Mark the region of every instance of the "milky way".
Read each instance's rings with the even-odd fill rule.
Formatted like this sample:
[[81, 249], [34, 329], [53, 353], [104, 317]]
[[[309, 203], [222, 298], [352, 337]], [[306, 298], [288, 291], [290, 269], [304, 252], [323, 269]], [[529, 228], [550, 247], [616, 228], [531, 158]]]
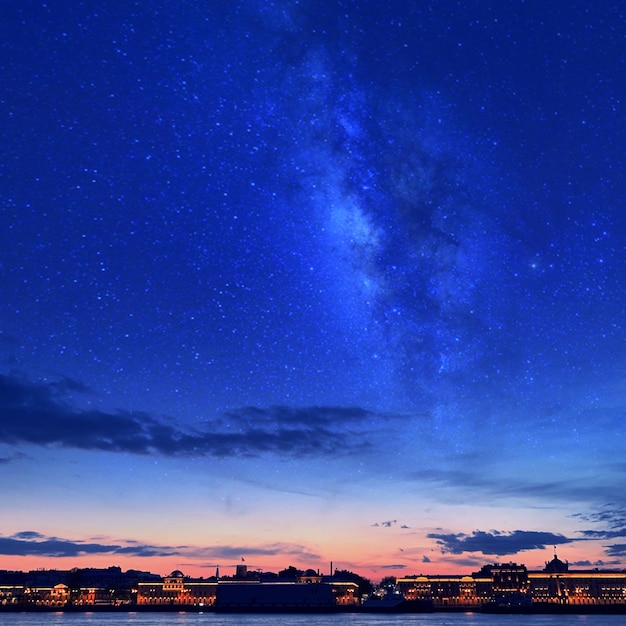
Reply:
[[[500, 549], [541, 564], [543, 544], [567, 544], [573, 562], [620, 558], [623, 464], [625, 238], [623, 159], [626, 137], [623, 116], [625, 18], [610, 4], [516, 2], [506, 7], [469, 3], [258, 2], [205, 7], [200, 4], [24, 5], [9, 7], [2, 38], [2, 194], [0, 346], [0, 487], [13, 504], [0, 529], [11, 548], [26, 541], [24, 554], [38, 554], [32, 542], [65, 541], [119, 549], [122, 535], [146, 546], [145, 554], [168, 554], [185, 540], [173, 529], [172, 510], [181, 512], [189, 563], [240, 553], [327, 559], [330, 554], [373, 572], [391, 562], [401, 568], [477, 566]], [[401, 557], [390, 548], [369, 549], [385, 531], [406, 546]], [[59, 500], [83, 522], [75, 527], [50, 509]], [[40, 477], [70, 468], [67, 480], [45, 490]], [[172, 507], [150, 496], [155, 484], [172, 498]], [[149, 515], [165, 520], [162, 528], [143, 532]], [[208, 543], [201, 529], [209, 522], [216, 535]]]

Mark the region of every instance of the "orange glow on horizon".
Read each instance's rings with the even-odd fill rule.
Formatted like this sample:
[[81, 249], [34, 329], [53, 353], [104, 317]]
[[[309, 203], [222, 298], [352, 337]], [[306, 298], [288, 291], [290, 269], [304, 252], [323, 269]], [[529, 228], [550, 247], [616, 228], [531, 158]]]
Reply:
[[[252, 556], [242, 554], [249, 571], [266, 571], [277, 572], [290, 566], [303, 570], [313, 569], [325, 575], [330, 573], [331, 562], [334, 570], [348, 570], [367, 578], [376, 583], [386, 576], [435, 575], [469, 574], [488, 564], [513, 562], [525, 565], [530, 570], [541, 570], [553, 556], [553, 549], [533, 550], [503, 557], [494, 557], [479, 554], [455, 555], [432, 552], [427, 555], [430, 561], [424, 561], [422, 556], [411, 554], [408, 559], [399, 554], [385, 556], [366, 554], [352, 546], [352, 554], [347, 551], [324, 560], [307, 561], [287, 554]], [[186, 555], [139, 557], [132, 555], [101, 554], [68, 557], [22, 556], [4, 556], [0, 562], [0, 569], [23, 571], [43, 569], [56, 570], [69, 570], [73, 568], [106, 568], [118, 565], [123, 571], [132, 570], [147, 571], [164, 577], [176, 569], [193, 578], [208, 578], [214, 576], [218, 566], [221, 576], [232, 575], [241, 560], [236, 558], [220, 558], [203, 561]], [[599, 563], [590, 546], [567, 545], [557, 550], [559, 558], [581, 569], [597, 567], [608, 569], [617, 566]]]

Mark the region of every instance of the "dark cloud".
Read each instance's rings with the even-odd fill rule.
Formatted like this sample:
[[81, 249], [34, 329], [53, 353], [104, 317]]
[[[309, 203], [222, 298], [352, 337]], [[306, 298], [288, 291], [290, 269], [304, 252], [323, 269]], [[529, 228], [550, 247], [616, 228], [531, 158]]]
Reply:
[[123, 555], [129, 555], [141, 557], [168, 556], [181, 554], [183, 551], [179, 549], [167, 548], [150, 546], [132, 545], [131, 546], [119, 547], [115, 549], [114, 554]]
[[605, 553], [610, 557], [626, 557], [626, 544], [612, 544], [614, 545], [605, 546]]
[[86, 541], [79, 541], [54, 537], [48, 537], [36, 531], [21, 531], [9, 537], [0, 537], [0, 555], [11, 556], [72, 557], [98, 554], [121, 555], [139, 557], [152, 557], [177, 556], [207, 560], [216, 559], [235, 559], [239, 561], [242, 557], [284, 555], [294, 556], [303, 561], [315, 561], [321, 559], [320, 555], [313, 552], [305, 546], [283, 542], [261, 545], [177, 546], [163, 546], [147, 544], [132, 539], [118, 540], [111, 542], [94, 540]]
[[128, 554], [139, 557], [144, 556], [170, 556], [178, 553], [176, 549], [144, 545], [126, 546], [113, 544], [91, 543], [61, 539], [54, 537], [45, 537], [39, 533], [32, 531], [22, 531], [10, 537], [0, 537], [0, 554], [7, 556], [23, 556], [74, 557], [83, 555], [104, 554]]
[[336, 426], [337, 422], [361, 424], [371, 419], [373, 413], [358, 407], [346, 407], [316, 406], [305, 408], [282, 406], [275, 406], [264, 408], [249, 406], [230, 410], [224, 413], [225, 420], [234, 420], [238, 423], [252, 423], [256, 424], [268, 422], [294, 426], [316, 424], [326, 426]]
[[17, 539], [31, 540], [36, 539], [41, 539], [45, 536], [35, 531], [22, 531], [12, 535], [11, 539], [12, 538]]
[[74, 379], [66, 376], [58, 376], [57, 378], [49, 383], [50, 388], [57, 391], [58, 394], [63, 395], [69, 392], [74, 392], [84, 394], [91, 393], [92, 389], [80, 381]]
[[266, 453], [293, 455], [333, 455], [363, 452], [369, 446], [360, 432], [348, 432], [346, 422], [363, 423], [370, 414], [362, 409], [337, 407], [317, 407], [305, 408], [273, 407], [266, 409], [248, 407], [231, 411], [219, 419], [205, 423], [203, 431], [185, 431], [163, 423], [147, 413], [122, 411], [77, 410], [66, 401], [68, 391], [87, 391], [80, 383], [66, 378], [45, 383], [35, 383], [13, 376], [0, 375], [0, 440], [7, 444], [25, 443], [83, 449], [145, 454], [156, 453], [168, 456], [188, 455], [226, 457], [233, 456], [256, 456]]
[[14, 462], [21, 459], [27, 458], [27, 455], [23, 453], [19, 452], [15, 452], [10, 456], [4, 457], [0, 457], [0, 465], [9, 463]]
[[604, 524], [610, 528], [626, 527], [626, 503], [613, 503], [606, 504], [591, 512], [574, 514], [573, 517], [581, 519], [585, 521]]
[[293, 544], [279, 542], [270, 544], [258, 546], [242, 545], [222, 545], [202, 548], [200, 553], [208, 557], [230, 559], [240, 559], [244, 557], [259, 556], [266, 556], [287, 555], [300, 557], [306, 560], [319, 560], [321, 555], [311, 552], [307, 547], [297, 544]]
[[579, 561], [569, 562], [570, 567], [578, 567], [582, 568], [597, 567], [604, 567], [602, 568], [610, 567], [623, 564], [620, 560], [608, 561], [600, 560], [594, 561], [584, 560]]
[[371, 526], [376, 527], [382, 527], [389, 528], [397, 524], [397, 520], [386, 520], [388, 521], [376, 522]]
[[392, 570], [405, 569], [408, 567], [404, 564], [387, 564], [389, 565], [384, 565], [380, 566], [380, 569], [387, 570], [385, 569]]
[[437, 544], [442, 545], [442, 553], [461, 554], [468, 552], [478, 552], [488, 555], [511, 555], [522, 551], [534, 549], [542, 549], [549, 545], [570, 544], [573, 540], [558, 534], [547, 532], [525, 531], [518, 530], [511, 532], [494, 532], [474, 531], [470, 536], [463, 533], [438, 534], [434, 532], [426, 536], [437, 540]]
[[0, 332], [0, 348], [15, 349], [19, 347], [19, 342], [17, 338], [13, 336], [7, 334], [3, 332]]
[[585, 538], [592, 539], [611, 539], [623, 537], [626, 537], [626, 528], [615, 530], [585, 530], [579, 531]]
[[596, 511], [583, 514], [577, 514], [573, 516], [586, 522], [591, 522], [603, 526], [603, 528], [597, 529], [588, 529], [579, 531], [585, 538], [592, 539], [610, 539], [626, 537], [626, 504], [610, 503], [601, 507]]
[[424, 555], [422, 559], [422, 562], [425, 563], [430, 563], [431, 561], [429, 557], [425, 555]]
[[533, 498], [554, 501], [582, 500], [599, 502], [607, 499], [615, 493], [615, 485], [611, 484], [602, 485], [591, 481], [587, 483], [577, 479], [557, 481], [541, 481], [530, 479], [508, 479], [503, 477], [497, 478], [494, 474], [482, 473], [480, 469], [473, 470], [464, 468], [463, 470], [450, 470], [430, 469], [408, 474], [406, 479], [415, 481], [432, 483], [441, 489], [463, 487], [464, 492], [474, 500], [477, 494], [483, 497], [487, 496], [502, 498]]

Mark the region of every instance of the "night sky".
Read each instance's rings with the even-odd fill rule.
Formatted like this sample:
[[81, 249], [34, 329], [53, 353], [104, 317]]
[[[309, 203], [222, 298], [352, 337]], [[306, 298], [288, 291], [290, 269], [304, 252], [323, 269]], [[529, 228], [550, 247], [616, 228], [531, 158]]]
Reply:
[[612, 1], [315, 0], [44, 2], [8, 0], [0, 26], [0, 569], [112, 566], [209, 576], [245, 560], [249, 567], [276, 571], [290, 565], [327, 571], [330, 562], [378, 580], [386, 575], [475, 571], [485, 563], [516, 561], [536, 569], [557, 554], [577, 567], [626, 568], [626, 6]]

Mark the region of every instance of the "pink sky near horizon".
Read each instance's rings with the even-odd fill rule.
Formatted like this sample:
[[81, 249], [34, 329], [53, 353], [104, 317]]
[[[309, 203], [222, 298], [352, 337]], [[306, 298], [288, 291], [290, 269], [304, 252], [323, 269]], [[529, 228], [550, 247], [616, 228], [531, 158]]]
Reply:
[[[208, 578], [214, 576], [218, 567], [220, 576], [233, 576], [238, 565], [245, 564], [250, 571], [277, 572], [290, 566], [303, 570], [312, 569], [328, 575], [332, 564], [333, 570], [346, 570], [354, 572], [376, 583], [386, 576], [400, 577], [414, 575], [468, 575], [487, 564], [513, 562], [525, 565], [530, 570], [539, 570], [554, 557], [554, 548], [550, 546], [543, 549], [529, 550], [509, 558], [477, 554], [467, 555], [457, 555], [430, 553], [430, 563], [418, 558], [406, 558], [396, 551], [398, 567], [378, 564], [374, 555], [367, 553], [367, 548], [360, 554], [339, 553], [329, 556], [328, 560], [306, 560], [285, 555], [242, 557], [238, 559], [216, 559], [209, 561], [191, 558], [191, 554], [186, 556], [160, 556], [140, 557], [129, 555], [114, 555], [108, 554], [59, 557], [25, 556], [4, 556], [0, 558], [0, 569], [22, 571], [45, 569], [50, 570], [69, 570], [75, 568], [106, 568], [118, 565], [123, 571], [132, 570], [147, 571], [164, 577], [174, 570], [180, 570], [187, 576], [195, 578]], [[559, 559], [569, 562], [572, 569], [594, 569], [599, 547], [588, 544], [587, 548], [579, 546], [556, 546]], [[591, 564], [574, 565], [586, 561]], [[609, 565], [598, 569], [612, 569]]]

